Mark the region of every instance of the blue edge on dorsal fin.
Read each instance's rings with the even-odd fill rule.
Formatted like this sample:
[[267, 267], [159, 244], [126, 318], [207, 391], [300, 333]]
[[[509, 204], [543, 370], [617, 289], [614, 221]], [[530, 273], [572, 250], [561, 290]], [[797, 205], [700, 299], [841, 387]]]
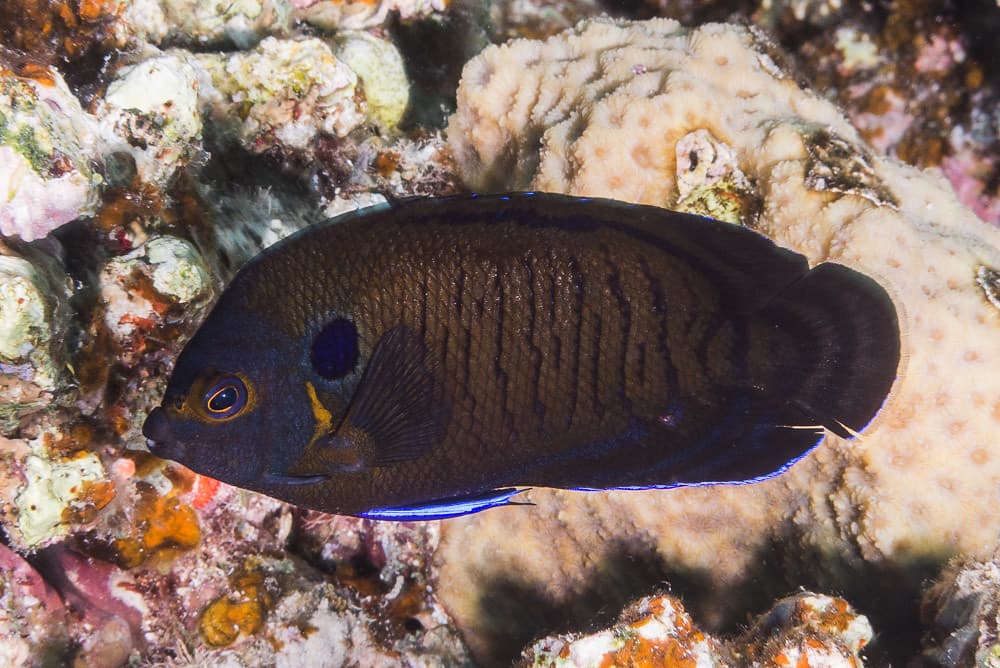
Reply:
[[381, 520], [414, 521], [446, 519], [474, 513], [500, 506], [511, 505], [511, 500], [514, 496], [528, 490], [526, 488], [501, 488], [483, 493], [432, 501], [423, 505], [373, 509], [359, 514], [362, 518]]

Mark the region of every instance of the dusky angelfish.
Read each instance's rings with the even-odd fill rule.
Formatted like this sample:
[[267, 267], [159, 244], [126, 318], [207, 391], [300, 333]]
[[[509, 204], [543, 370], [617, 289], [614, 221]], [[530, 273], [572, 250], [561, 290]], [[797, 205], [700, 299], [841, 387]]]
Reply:
[[896, 376], [901, 344], [896, 311], [885, 289], [860, 272], [829, 262], [810, 269], [805, 258], [737, 225], [648, 206], [540, 193], [407, 200], [351, 213], [302, 230], [259, 254], [238, 273], [178, 359], [161, 405], [143, 425], [153, 453], [225, 482], [320, 511], [385, 519], [443, 518], [507, 504], [520, 489], [536, 486], [576, 489], [643, 488], [753, 482], [779, 474], [815, 447], [826, 431], [848, 438], [863, 430], [879, 410]]

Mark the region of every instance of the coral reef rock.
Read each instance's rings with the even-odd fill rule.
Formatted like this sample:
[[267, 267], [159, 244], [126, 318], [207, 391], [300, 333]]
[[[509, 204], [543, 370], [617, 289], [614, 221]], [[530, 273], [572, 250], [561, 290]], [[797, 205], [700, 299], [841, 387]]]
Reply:
[[451, 0], [291, 0], [296, 9], [295, 17], [327, 30], [361, 30], [375, 27], [384, 23], [392, 12], [396, 12], [402, 20], [408, 20], [428, 16], [445, 10], [449, 5]]
[[699, 668], [721, 668], [734, 665], [719, 642], [705, 635], [697, 629], [679, 601], [669, 596], [654, 596], [639, 600], [624, 610], [618, 623], [609, 629], [588, 635], [571, 635], [548, 637], [533, 643], [522, 655], [522, 666], [563, 666], [594, 667], [608, 665], [662, 665], [695, 666]]
[[926, 649], [922, 656], [924, 666], [979, 666], [993, 668], [1000, 665], [1000, 552], [987, 561], [970, 560], [952, 565], [926, 593], [923, 600], [923, 615], [931, 628], [925, 638]]
[[[998, 7], [964, 5], [960, 7], [934, 2], [898, 2], [882, 11], [857, 11], [849, 3], [817, 2], [807, 10], [802, 3], [763, 3], [756, 20], [776, 30], [783, 44], [794, 45], [800, 70], [825, 96], [841, 105], [865, 140], [879, 151], [920, 167], [940, 167], [963, 203], [988, 222], [1000, 222], [1000, 192], [997, 188], [998, 150], [1000, 139], [995, 127], [1000, 116], [997, 103], [996, 69], [982, 35], [989, 34], [990, 19], [1000, 20]], [[807, 34], [813, 35], [798, 44], [794, 43]]]
[[6, 546], [0, 545], [0, 666], [31, 666], [33, 660], [39, 664], [51, 663], [67, 640], [66, 624], [67, 611], [61, 598], [26, 561]]
[[810, 592], [803, 592], [778, 601], [768, 613], [759, 617], [747, 632], [731, 643], [732, 655], [748, 658], [750, 666], [797, 666], [854, 668], [863, 664], [859, 653], [872, 639], [873, 631], [867, 617], [856, 612], [844, 599]]
[[202, 54], [195, 57], [203, 73], [200, 94], [211, 118], [221, 127], [231, 126], [240, 143], [249, 151], [260, 153], [276, 145], [291, 150], [305, 150], [320, 131], [342, 137], [364, 122], [366, 117], [363, 96], [358, 94], [358, 75], [335, 57], [327, 44], [315, 38], [298, 41], [267, 38], [252, 51], [233, 54]]
[[[496, 611], [531, 601], [536, 616], [524, 625], [571, 614], [584, 618], [595, 601], [637, 592], [635, 578], [650, 580], [681, 573], [691, 589], [716, 598], [698, 604], [718, 612], [721, 598], [756, 587], [775, 591], [800, 584], [800, 574], [858, 592], [860, 606], [888, 591], [915, 597], [921, 577], [957, 553], [985, 556], [992, 552], [1000, 515], [1000, 455], [995, 444], [1000, 422], [1000, 312], [993, 300], [997, 281], [982, 280], [1000, 270], [1000, 232], [963, 207], [939, 173], [907, 166], [870, 148], [835, 105], [800, 85], [782, 66], [782, 54], [754, 30], [721, 23], [688, 29], [667, 18], [634, 23], [599, 18], [543, 41], [519, 40], [488, 49], [466, 65], [447, 135], [461, 173], [476, 190], [531, 189], [613, 198], [674, 208], [697, 198], [697, 212], [740, 222], [807, 256], [810, 262], [837, 261], [869, 274], [887, 288], [899, 311], [904, 353], [898, 379], [880, 414], [859, 438], [848, 441], [831, 436], [787, 474], [753, 485], [594, 493], [534, 490], [526, 495], [535, 507], [486, 513], [447, 523], [443, 534], [441, 586], [445, 602], [483, 657], [526, 633]], [[704, 618], [712, 624], [732, 623], [724, 610]]]
[[[89, 487], [81, 471], [69, 472], [70, 463], [99, 462], [92, 453], [61, 463], [50, 463], [54, 478], [46, 483], [45, 498], [33, 493], [40, 507], [27, 518], [48, 534], [46, 546], [35, 551], [30, 564], [8, 548], [0, 545], [0, 663], [19, 666], [68, 665], [93, 667], [135, 665], [262, 666], [469, 666], [468, 652], [433, 593], [430, 555], [438, 539], [435, 525], [381, 523], [296, 510], [281, 502], [219, 483], [135, 451], [107, 466], [120, 493], [104, 498], [110, 509], [83, 527], [82, 521], [95, 518], [56, 494], [71, 495]], [[66, 525], [54, 525], [63, 506], [76, 510], [72, 538], [57, 542], [48, 539], [66, 531]], [[35, 445], [0, 440], [3, 451]]]
[[858, 614], [842, 599], [805, 592], [777, 602], [770, 612], [760, 617], [745, 634], [731, 641], [718, 640], [698, 630], [679, 601], [668, 595], [651, 596], [638, 600], [623, 611], [617, 623], [609, 629], [588, 635], [572, 634], [548, 637], [535, 642], [523, 653], [520, 666], [528, 667], [671, 666], [706, 668], [785, 666], [807, 666], [837, 668], [856, 668], [863, 665], [859, 652], [872, 638], [872, 629], [866, 617]]
[[54, 395], [60, 392], [67, 375], [64, 336], [69, 325], [68, 298], [70, 293], [69, 280], [54, 260], [37, 249], [25, 248], [22, 255], [0, 241], [0, 432], [5, 433], [11, 430], [21, 415], [51, 404]]
[[409, 100], [409, 84], [401, 55], [391, 42], [376, 37], [367, 32], [343, 30], [338, 32], [334, 40], [334, 52], [337, 58], [353, 70], [362, 81], [364, 94], [370, 116], [385, 130], [392, 130], [397, 126], [405, 111]]
[[291, 4], [286, 0], [240, 0], [233, 2], [226, 0], [159, 0], [158, 4], [147, 0], [130, 3], [133, 21], [139, 25], [148, 25], [152, 35], [157, 36], [157, 22], [139, 20], [144, 17], [155, 16], [156, 10], [162, 11], [163, 19], [158, 26], [169, 26], [169, 36], [197, 45], [218, 44], [233, 44], [240, 48], [247, 48], [255, 44], [267, 35], [287, 31], [291, 22]]
[[118, 345], [120, 359], [128, 364], [135, 364], [145, 349], [145, 337], [162, 325], [180, 320], [185, 316], [197, 314], [207, 303], [213, 292], [208, 269], [194, 247], [187, 241], [176, 237], [158, 236], [150, 239], [133, 251], [110, 259], [102, 268], [100, 276], [100, 294], [105, 307], [104, 317], [107, 330]]
[[0, 234], [29, 241], [46, 236], [50, 231], [82, 215], [93, 213], [98, 203], [102, 178], [92, 168], [92, 163], [98, 158], [96, 121], [85, 112], [56, 69], [20, 61], [16, 54], [0, 47]]
[[123, 69], [109, 85], [98, 114], [103, 135], [111, 150], [120, 150], [132, 154], [141, 180], [165, 185], [182, 163], [197, 152], [202, 126], [198, 105], [197, 72], [192, 65], [176, 55], [161, 55]]
[[31, 548], [68, 533], [71, 525], [78, 524], [76, 511], [82, 513], [88, 506], [95, 495], [103, 500], [114, 494], [100, 459], [95, 453], [83, 452], [67, 457], [58, 457], [48, 451], [42, 438], [32, 446], [33, 453], [25, 458], [23, 474], [26, 481], [14, 500], [17, 511], [17, 531], [10, 537], [17, 545]]

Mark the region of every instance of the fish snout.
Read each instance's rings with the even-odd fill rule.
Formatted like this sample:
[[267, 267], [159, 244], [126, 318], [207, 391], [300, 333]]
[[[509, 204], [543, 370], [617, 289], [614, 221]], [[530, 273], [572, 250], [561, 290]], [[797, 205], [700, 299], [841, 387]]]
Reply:
[[142, 433], [149, 441], [147, 445], [150, 451], [155, 455], [162, 458], [177, 460], [184, 455], [184, 447], [173, 439], [168, 418], [162, 407], [155, 407], [147, 417], [142, 428]]

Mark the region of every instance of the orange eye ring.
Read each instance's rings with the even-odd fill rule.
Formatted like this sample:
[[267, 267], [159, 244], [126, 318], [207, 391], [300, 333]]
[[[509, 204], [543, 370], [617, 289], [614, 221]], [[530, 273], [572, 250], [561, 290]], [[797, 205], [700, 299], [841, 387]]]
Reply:
[[224, 420], [236, 416], [246, 408], [248, 404], [249, 393], [246, 385], [240, 377], [233, 375], [228, 375], [216, 381], [204, 395], [203, 406], [208, 417], [215, 420]]

